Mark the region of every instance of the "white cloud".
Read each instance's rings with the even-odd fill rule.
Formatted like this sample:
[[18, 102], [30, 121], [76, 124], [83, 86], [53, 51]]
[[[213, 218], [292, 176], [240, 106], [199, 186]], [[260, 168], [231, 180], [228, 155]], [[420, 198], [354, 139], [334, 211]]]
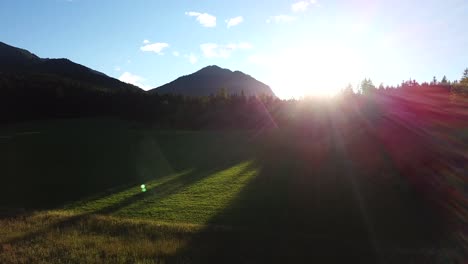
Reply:
[[301, 12], [306, 11], [310, 3], [307, 1], [300, 1], [291, 5], [291, 10], [294, 12]]
[[244, 42], [240, 42], [242, 43], [230, 43], [225, 45], [221, 45], [214, 43], [205, 43], [200, 45], [200, 48], [204, 56], [208, 58], [229, 58], [232, 52], [236, 50], [240, 50], [251, 49], [252, 45], [250, 43]]
[[304, 0], [296, 2], [291, 5], [291, 10], [294, 12], [303, 12], [307, 10], [310, 5], [316, 5], [317, 3], [317, 1], [316, 0], [312, 0], [306, 1], [307, 0]]
[[128, 72], [124, 72], [118, 79], [123, 82], [127, 83], [132, 84], [141, 88], [145, 90], [151, 89], [151, 87], [143, 83], [147, 80], [146, 79], [140, 76], [132, 74], [133, 73]]
[[218, 44], [212, 43], [203, 43], [205, 44], [201, 44], [200, 47], [204, 56], [209, 58], [214, 57], [229, 57], [230, 53], [230, 52], [225, 51], [224, 49], [220, 49]]
[[185, 12], [185, 15], [190, 16], [196, 17], [196, 19], [199, 23], [205, 27], [215, 27], [216, 25], [216, 17], [207, 13], [202, 13], [190, 11], [191, 12]]
[[189, 61], [191, 64], [195, 64], [198, 60], [198, 58], [193, 53], [189, 53], [191, 54], [187, 56], [189, 60]]
[[295, 21], [297, 18], [298, 17], [287, 15], [279, 15], [275, 16], [271, 16], [268, 20], [267, 18], [266, 22], [269, 23], [273, 22], [278, 23], [287, 23]]
[[227, 23], [227, 28], [231, 28], [230, 27], [238, 25], [243, 22], [243, 17], [241, 16], [236, 16], [238, 17], [231, 18], [227, 20], [224, 21]]
[[183, 57], [188, 59], [188, 61], [192, 64], [194, 64], [198, 62], [198, 57], [193, 53], [189, 53], [191, 54], [187, 54], [183, 55]]
[[116, 71], [121, 71], [121, 68], [119, 66], [115, 66], [114, 69]]
[[172, 52], [173, 56], [178, 57], [180, 56], [180, 53], [178, 51], [174, 51]]
[[140, 50], [146, 52], [154, 52], [160, 55], [163, 55], [162, 50], [165, 48], [169, 47], [169, 44], [167, 43], [154, 43], [152, 44], [148, 44], [144, 46], [140, 47]]
[[143, 42], [143, 44], [149, 44], [151, 42], [149, 40], [145, 39]]

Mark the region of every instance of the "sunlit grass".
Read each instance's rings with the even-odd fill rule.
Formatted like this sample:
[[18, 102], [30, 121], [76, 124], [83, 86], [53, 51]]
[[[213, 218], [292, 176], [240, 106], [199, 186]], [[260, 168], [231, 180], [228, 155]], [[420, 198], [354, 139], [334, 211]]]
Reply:
[[[110, 193], [109, 195], [99, 198], [93, 198], [81, 200], [64, 206], [64, 209], [73, 211], [79, 213], [90, 213], [97, 212], [106, 208], [110, 206], [117, 205], [122, 202], [142, 192], [141, 190], [142, 188], [136, 185], [122, 191], [114, 193]], [[182, 172], [176, 173], [168, 175], [159, 179], [150, 181], [145, 184], [145, 189], [153, 189], [169, 181], [174, 180], [181, 176], [190, 172], [191, 171], [184, 171]]]
[[207, 174], [188, 170], [144, 183], [148, 192], [142, 192], [140, 185], [100, 198], [81, 201], [66, 206], [61, 210], [39, 212], [25, 218], [6, 220], [1, 220], [0, 239], [0, 263], [59, 263], [63, 261], [70, 263], [161, 263], [169, 257], [175, 256], [178, 251], [184, 249], [196, 233], [215, 227], [217, 234], [225, 228], [204, 225], [210, 218], [221, 213], [226, 206], [234, 199], [242, 189], [258, 173], [250, 160], [224, 169]]
[[[72, 225], [68, 226], [61, 226], [56, 224], [65, 222], [77, 215], [74, 213], [59, 211], [52, 212], [41, 212], [25, 219], [5, 220], [0, 220], [1, 227], [0, 240], [0, 263], [137, 263], [159, 263], [163, 259], [173, 255], [187, 244], [193, 234], [200, 230], [202, 226], [186, 224], [166, 224], [155, 221], [149, 221], [93, 215], [81, 218]], [[37, 235], [28, 237], [31, 232], [38, 232]], [[12, 242], [16, 238], [25, 238], [18, 242]]]
[[203, 224], [216, 214], [220, 213], [256, 173], [256, 169], [252, 167], [252, 162], [247, 161], [223, 170], [211, 172], [189, 170], [171, 175], [145, 183], [146, 192], [142, 193], [140, 186], [135, 186], [126, 190], [101, 198], [94, 200], [74, 203], [64, 208], [77, 213], [106, 213], [117, 216], [144, 219], [151, 219], [161, 221]]
[[257, 170], [250, 168], [251, 162], [245, 162], [223, 170], [213, 173], [188, 186], [179, 186], [178, 190], [168, 194], [164, 193], [164, 191], [160, 194], [157, 186], [149, 190], [147, 195], [141, 199], [115, 212], [115, 215], [122, 216], [132, 216], [142, 218], [147, 218], [175, 222], [200, 223], [205, 223], [214, 215], [220, 213], [255, 174]]
[[[83, 263], [159, 263], [168, 257], [175, 256], [178, 251], [186, 247], [196, 233], [215, 226], [204, 225], [210, 218], [221, 213], [226, 206], [234, 199], [242, 189], [258, 173], [250, 160], [225, 169], [208, 173], [189, 170], [174, 174], [144, 183], [148, 192], [142, 192], [140, 185], [100, 198], [81, 201], [66, 206], [61, 210], [39, 212], [25, 218], [6, 220], [1, 220], [0, 239], [0, 263], [60, 263], [61, 261]], [[217, 233], [224, 227], [216, 227]]]

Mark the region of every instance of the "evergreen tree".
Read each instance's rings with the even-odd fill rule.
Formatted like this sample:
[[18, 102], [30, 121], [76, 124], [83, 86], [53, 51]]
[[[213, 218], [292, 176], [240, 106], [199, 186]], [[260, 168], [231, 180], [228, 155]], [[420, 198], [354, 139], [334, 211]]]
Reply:
[[369, 94], [375, 91], [376, 89], [376, 88], [370, 79], [365, 78], [361, 83], [360, 88], [362, 94]]
[[447, 81], [447, 77], [444, 75], [440, 83], [442, 85], [447, 85], [450, 83]]
[[463, 73], [462, 77], [460, 81], [460, 84], [464, 85], [468, 85], [468, 68], [466, 68]]

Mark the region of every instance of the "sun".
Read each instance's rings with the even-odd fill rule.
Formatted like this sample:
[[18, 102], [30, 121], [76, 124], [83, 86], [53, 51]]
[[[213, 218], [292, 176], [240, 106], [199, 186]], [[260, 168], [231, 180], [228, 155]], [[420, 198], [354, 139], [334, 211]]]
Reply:
[[272, 85], [273, 89], [278, 96], [282, 98], [299, 98], [308, 96], [319, 97], [330, 97], [337, 94], [348, 84], [358, 78], [360, 69], [359, 58], [352, 50], [336, 45], [311, 50], [307, 49], [299, 49], [289, 50], [279, 57], [273, 70], [272, 77]]

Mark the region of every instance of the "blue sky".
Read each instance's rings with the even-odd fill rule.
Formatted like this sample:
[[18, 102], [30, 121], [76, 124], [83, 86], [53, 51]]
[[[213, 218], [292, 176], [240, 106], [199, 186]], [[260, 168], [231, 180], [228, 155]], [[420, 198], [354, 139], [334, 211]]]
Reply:
[[285, 98], [307, 94], [328, 94], [342, 88], [349, 82], [354, 86], [365, 77], [370, 77], [375, 84], [397, 84], [410, 78], [422, 81], [445, 75], [451, 80], [459, 79], [464, 68], [468, 67], [468, 0], [386, 1], [368, 0], [342, 1], [320, 0], [247, 1], [243, 0], [230, 1], [210, 0], [157, 1], [153, 0], [1, 0], [0, 5], [0, 41], [29, 50], [41, 57], [58, 58], [64, 57], [125, 81], [134, 83], [147, 89], [167, 83], [182, 75], [189, 74], [205, 66], [214, 64], [234, 70], [240, 70], [270, 85], [278, 96]]

